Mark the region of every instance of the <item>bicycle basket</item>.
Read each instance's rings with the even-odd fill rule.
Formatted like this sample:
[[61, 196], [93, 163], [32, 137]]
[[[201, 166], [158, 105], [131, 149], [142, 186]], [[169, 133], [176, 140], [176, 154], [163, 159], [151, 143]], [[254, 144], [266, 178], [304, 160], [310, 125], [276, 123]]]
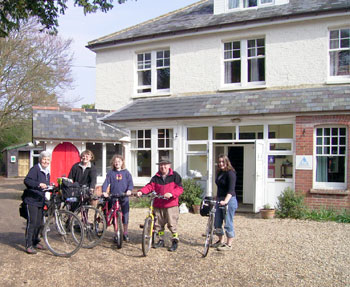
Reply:
[[206, 197], [202, 200], [200, 208], [200, 215], [203, 216], [209, 216], [209, 213], [212, 206], [211, 202], [210, 201], [214, 198], [210, 197]]
[[77, 182], [73, 183], [65, 179], [62, 179], [62, 193], [63, 199], [65, 199], [73, 197], [80, 197], [82, 192], [80, 185]]

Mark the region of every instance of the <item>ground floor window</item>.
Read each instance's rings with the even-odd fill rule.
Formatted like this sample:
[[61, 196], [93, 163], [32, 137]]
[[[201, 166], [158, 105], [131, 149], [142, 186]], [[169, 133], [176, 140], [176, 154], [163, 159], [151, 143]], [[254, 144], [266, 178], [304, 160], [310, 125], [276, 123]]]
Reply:
[[315, 149], [316, 153], [316, 183], [323, 183], [325, 187], [332, 187], [332, 183], [345, 183], [346, 157], [346, 127], [320, 127], [315, 129], [316, 143]]
[[86, 143], [86, 149], [91, 150], [94, 155], [94, 162], [97, 172], [97, 176], [103, 176], [102, 165], [103, 167], [102, 160], [102, 147], [103, 149], [102, 143]]

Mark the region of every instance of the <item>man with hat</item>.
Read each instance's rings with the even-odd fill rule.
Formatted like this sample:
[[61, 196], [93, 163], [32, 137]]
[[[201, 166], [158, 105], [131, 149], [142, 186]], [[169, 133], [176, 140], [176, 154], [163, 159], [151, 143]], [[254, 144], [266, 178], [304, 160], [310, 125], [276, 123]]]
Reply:
[[147, 194], [154, 191], [158, 194], [162, 195], [167, 199], [157, 198], [154, 201], [154, 210], [157, 217], [157, 220], [155, 224], [155, 229], [158, 233], [159, 240], [153, 247], [155, 248], [164, 247], [164, 231], [166, 223], [172, 234], [172, 246], [167, 250], [174, 252], [177, 248], [179, 240], [177, 230], [177, 226], [179, 214], [178, 200], [183, 191], [181, 175], [171, 169], [171, 163], [168, 157], [161, 157], [159, 163], [159, 171], [154, 175], [149, 183], [138, 191], [137, 195], [140, 197], [143, 194]]

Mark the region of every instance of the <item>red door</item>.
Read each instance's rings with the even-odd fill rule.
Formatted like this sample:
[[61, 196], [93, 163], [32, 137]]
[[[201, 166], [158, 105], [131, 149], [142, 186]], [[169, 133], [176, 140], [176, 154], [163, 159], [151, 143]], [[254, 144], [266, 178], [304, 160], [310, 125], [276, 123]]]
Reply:
[[80, 161], [79, 151], [74, 145], [68, 142], [64, 142], [56, 146], [52, 154], [51, 169], [50, 182], [57, 184], [57, 178], [63, 176], [68, 177], [71, 167], [76, 163]]

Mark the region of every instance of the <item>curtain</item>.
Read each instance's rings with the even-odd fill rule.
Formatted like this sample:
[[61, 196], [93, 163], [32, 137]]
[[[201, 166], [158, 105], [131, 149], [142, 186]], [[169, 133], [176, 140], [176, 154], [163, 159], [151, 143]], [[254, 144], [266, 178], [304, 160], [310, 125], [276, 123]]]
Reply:
[[319, 156], [317, 158], [316, 176], [316, 181], [319, 182], [328, 182], [328, 178], [327, 163], [327, 157], [323, 157]]
[[239, 0], [229, 0], [229, 9], [238, 8], [239, 6]]

